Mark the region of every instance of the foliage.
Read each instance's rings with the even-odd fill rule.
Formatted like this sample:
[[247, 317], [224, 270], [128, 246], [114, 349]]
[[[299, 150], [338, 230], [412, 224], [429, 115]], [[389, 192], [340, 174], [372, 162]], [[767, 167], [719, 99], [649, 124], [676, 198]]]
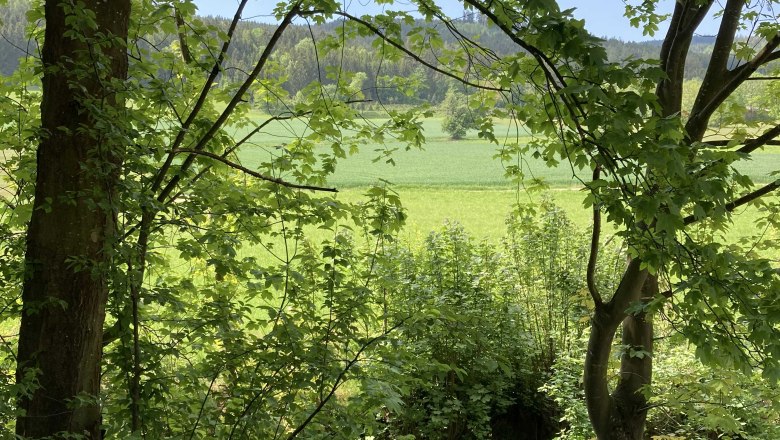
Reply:
[[[381, 328], [378, 323], [373, 276], [385, 242], [393, 238], [404, 218], [398, 197], [383, 185], [365, 189], [365, 197], [354, 203], [341, 203], [325, 185], [338, 160], [368, 141], [381, 144], [385, 136], [411, 148], [422, 141], [416, 119], [423, 113], [415, 108], [393, 112], [383, 125], [367, 124], [345, 100], [359, 91], [359, 71], [329, 97], [314, 83], [295, 109], [284, 107], [261, 122], [247, 118], [249, 108], [244, 98], [250, 87], [271, 95], [279, 91], [280, 80], [256, 79], [268, 63], [268, 55], [259, 55], [254, 76], [244, 78], [244, 84], [212, 87], [217, 75], [203, 76], [204, 67], [220, 66], [220, 46], [231, 39], [225, 31], [193, 18], [192, 3], [181, 2], [179, 11], [189, 23], [178, 47], [187, 46], [193, 62], [182, 62], [183, 50], [173, 51], [150, 44], [161, 29], [176, 28], [170, 2], [139, 2], [132, 13], [130, 79], [121, 85], [122, 98], [129, 103], [121, 123], [101, 124], [126, 141], [119, 184], [111, 201], [117, 220], [117, 240], [105, 246], [112, 265], [94, 270], [94, 278], [104, 277], [110, 290], [103, 362], [103, 424], [109, 435], [118, 437], [259, 438], [295, 437], [306, 428], [311, 437], [343, 435], [361, 427], [351, 404], [338, 401], [346, 381], [371, 377], [362, 371], [372, 350], [404, 322], [398, 321]], [[23, 280], [24, 227], [29, 220], [38, 126], [39, 61], [35, 60], [3, 83], [2, 112], [16, 123], [3, 125], [3, 253], [3, 319], [13, 329], [18, 325], [20, 284]], [[241, 166], [231, 158], [247, 139], [234, 138], [227, 127], [251, 127], [257, 132], [271, 121], [303, 119], [302, 130], [252, 170]], [[5, 422], [15, 418], [14, 398], [27, 392], [27, 382], [9, 380], [3, 388]], [[6, 363], [13, 363], [16, 339], [5, 339]], [[310, 238], [317, 229], [328, 236], [317, 243]], [[328, 153], [315, 150], [322, 143], [330, 146]], [[88, 262], [75, 261], [74, 267], [89, 267]]]
[[[551, 401], [537, 391], [561, 356], [571, 359], [585, 330], [589, 312], [585, 296], [585, 267], [581, 259], [585, 252], [586, 236], [572, 225], [560, 208], [545, 200], [537, 213], [527, 207], [508, 216], [506, 238], [501, 246], [474, 242], [458, 224], [446, 224], [442, 231], [430, 234], [418, 253], [398, 250], [382, 277], [394, 306], [402, 309], [435, 311], [439, 318], [425, 323], [425, 327], [404, 329], [399, 350], [407, 353], [404, 376], [412, 380], [403, 408], [389, 413], [390, 435], [413, 434], [426, 438], [488, 438], [490, 424], [511, 410], [510, 419], [541, 420], [542, 428], [554, 433], [558, 411]], [[550, 397], [571, 399], [572, 394], [550, 393]], [[614, 257], [608, 254], [602, 264], [615, 266]], [[560, 408], [568, 408], [568, 403], [556, 402]], [[579, 378], [582, 370], [569, 372]], [[615, 276], [604, 281], [614, 282]], [[414, 362], [424, 358], [426, 363]]]
[[415, 255], [399, 251], [393, 266], [386, 268], [382, 277], [388, 291], [395, 292], [389, 297], [394, 307], [411, 310], [436, 310], [437, 318], [429, 321], [422, 327], [406, 328], [398, 348], [407, 358], [425, 360], [404, 364], [405, 375], [414, 379], [405, 399], [403, 407], [389, 413], [388, 438], [411, 434], [419, 438], [443, 439], [466, 438], [490, 438], [492, 418], [521, 399], [530, 399], [535, 393], [529, 355], [528, 335], [523, 328], [522, 315], [502, 277], [506, 268], [493, 247], [486, 243], [476, 244], [457, 224], [447, 224], [442, 231], [430, 234], [423, 249]]
[[450, 88], [441, 104], [442, 124], [442, 129], [445, 133], [449, 134], [451, 139], [458, 140], [464, 138], [468, 130], [474, 130], [480, 128], [485, 111], [478, 108], [473, 108], [469, 101], [468, 97], [452, 88]]
[[[562, 352], [556, 359], [552, 367], [549, 380], [539, 389], [552, 399], [557, 406], [561, 414], [560, 421], [563, 427], [556, 435], [555, 440], [573, 440], [593, 438], [593, 430], [591, 426], [587, 411], [582, 380], [582, 372], [584, 368], [584, 354], [581, 349], [566, 352]], [[586, 343], [586, 339], [580, 339], [582, 344]]]
[[[707, 367], [694, 357], [687, 346], [679, 343], [679, 337], [672, 334], [661, 355], [656, 356], [654, 366], [655, 380], [653, 385], [644, 391], [650, 396], [649, 402], [652, 408], [648, 417], [647, 431], [651, 438], [682, 438], [696, 440], [715, 438], [762, 439], [776, 436], [780, 410], [774, 398], [777, 392], [776, 386], [757, 376], [748, 376], [729, 370]], [[586, 410], [582, 385], [583, 354], [581, 348], [563, 355], [556, 360], [551, 377], [541, 389], [554, 400], [561, 410], [564, 427], [556, 438], [561, 440], [591, 438], [593, 433]], [[613, 363], [613, 368], [617, 368], [616, 358]]]
[[589, 312], [587, 300], [584, 296], [585, 257], [587, 250], [586, 236], [577, 230], [562, 210], [548, 199], [543, 199], [538, 206], [518, 207], [515, 213], [507, 218], [507, 233], [504, 243], [508, 259], [507, 269], [519, 302], [523, 305], [524, 317], [521, 321], [533, 341], [533, 355], [537, 371], [546, 372], [550, 370], [557, 356], [572, 350], [572, 339], [583, 333]]
[[656, 361], [656, 382], [647, 392], [651, 395], [650, 402], [655, 408], [648, 420], [648, 431], [655, 435], [672, 435], [692, 439], [707, 439], [716, 436], [723, 438], [760, 439], [777, 437], [780, 408], [776, 402], [777, 386], [763, 379], [758, 375], [747, 375], [731, 370], [704, 366], [689, 354], [686, 346], [672, 343]]
[[[110, 287], [103, 365], [104, 425], [115, 437], [354, 438], [363, 435], [488, 436], [493, 417], [515, 404], [528, 409], [538, 397], [536, 389], [552, 368], [545, 391], [560, 405], [569, 438], [587, 434], [582, 401], [570, 398], [585, 393], [578, 372], [593, 350], [579, 351], [588, 315], [608, 311], [619, 317], [604, 343], [590, 348], [618, 351], [630, 363], [632, 350], [611, 342], [620, 320], [664, 312], [695, 346], [699, 358], [747, 373], [753, 366], [769, 378], [777, 377], [776, 270], [766, 252], [775, 249], [771, 234], [756, 234], [739, 243], [722, 244], [737, 209], [755, 197], [754, 180], [741, 173], [738, 164], [756, 153], [740, 149], [762, 125], [741, 126], [753, 95], [734, 95], [717, 114], [731, 131], [729, 143], [708, 142], [687, 125], [701, 117], [700, 95], [687, 97], [689, 112], [669, 110], [655, 91], [670, 76], [654, 63], [637, 60], [610, 63], [603, 44], [551, 1], [527, 2], [514, 9], [470, 0], [467, 6], [491, 23], [497, 52], [455, 32], [442, 38], [432, 22], [478, 34], [482, 25], [449, 21], [435, 5], [420, 2], [420, 18], [396, 10], [359, 18], [328, 2], [277, 5], [278, 26], [244, 24], [232, 32], [223, 20], [196, 19], [191, 1], [137, 1], [132, 20], [130, 79], [116, 88], [128, 118], [93, 118], [125, 146], [116, 196], [109, 201], [117, 222], [117, 239], [106, 244], [111, 264], [92, 271]], [[390, 109], [382, 120], [369, 120], [360, 112], [363, 98], [403, 104], [440, 101], [444, 76], [486, 93], [447, 94], [445, 110], [453, 108], [454, 129], [478, 128], [482, 138], [497, 144], [508, 175], [520, 184], [526, 176], [525, 154], [554, 167], [563, 162], [586, 187], [585, 205], [606, 216], [624, 249], [605, 247], [596, 233], [591, 249], [556, 208], [543, 204], [540, 224], [525, 210], [512, 218], [502, 252], [487, 244], [476, 244], [455, 225], [430, 236], [419, 253], [392, 244], [405, 217], [398, 196], [383, 183], [366, 188], [364, 198], [350, 203], [332, 195], [328, 185], [341, 160], [368, 145], [377, 145], [374, 158], [393, 164], [393, 152], [422, 146], [425, 106]], [[2, 84], [2, 125], [3, 164], [0, 267], [4, 336], [0, 361], [6, 373], [13, 368], [26, 227], [31, 215], [36, 146], [41, 135], [37, 103], [41, 66], [32, 58]], [[727, 375], [692, 364], [672, 345], [668, 369], [658, 354], [661, 384], [640, 389], [676, 423], [667, 427], [659, 410], [649, 421], [656, 432], [756, 436], [774, 429], [775, 407], [750, 412], [770, 399], [775, 389], [751, 375]], [[652, 298], [623, 295], [616, 274], [626, 251], [635, 263], [623, 280], [656, 277], [664, 291]], [[247, 168], [237, 158], [273, 122], [290, 131]], [[17, 416], [13, 402], [35, 385], [32, 377], [13, 382], [9, 374], [0, 382], [3, 424]], [[468, 116], [487, 107], [492, 115], [524, 125], [501, 140], [487, 115]], [[777, 202], [762, 202], [759, 227], [775, 228]], [[296, 15], [317, 24], [311, 28], [289, 24]], [[734, 45], [740, 60], [755, 55], [742, 44]], [[88, 261], [73, 261], [73, 270], [93, 267]], [[772, 176], [767, 176], [767, 193], [778, 187]], [[346, 41], [360, 43], [353, 52], [343, 50]], [[40, 28], [30, 27], [30, 38], [40, 38]], [[587, 255], [596, 263], [586, 275]], [[83, 10], [70, 20], [90, 18]], [[267, 111], [259, 121], [253, 107]], [[773, 28], [759, 27], [768, 38]]]

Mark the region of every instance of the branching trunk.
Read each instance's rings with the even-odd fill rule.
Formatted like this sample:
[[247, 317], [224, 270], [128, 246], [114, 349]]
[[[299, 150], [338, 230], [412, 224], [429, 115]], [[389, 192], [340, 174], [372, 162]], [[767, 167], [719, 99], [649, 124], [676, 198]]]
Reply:
[[636, 258], [628, 266], [618, 288], [610, 301], [603, 304], [597, 304], [592, 321], [590, 338], [586, 355], [584, 380], [586, 401], [589, 416], [598, 439], [605, 440], [642, 439], [646, 414], [646, 403], [640, 391], [643, 386], [649, 383], [651, 370], [651, 356], [631, 357], [631, 351], [627, 350], [623, 357], [618, 385], [612, 393], [609, 387], [609, 360], [612, 349], [612, 343], [617, 330], [622, 323], [624, 328], [623, 344], [634, 348], [634, 353], [640, 351], [652, 352], [652, 326], [649, 320], [645, 320], [644, 315], [628, 316], [625, 311], [631, 304], [653, 296], [653, 288], [647, 288], [655, 285], [655, 278], [649, 277], [646, 271], [640, 269], [640, 261]]
[[661, 48], [660, 57], [661, 67], [668, 77], [659, 84], [656, 92], [663, 110], [662, 116], [670, 116], [681, 112], [685, 63], [694, 32], [706, 15], [714, 1], [698, 2], [689, 0], [677, 2], [671, 19], [670, 26]]
[[[118, 44], [93, 45], [90, 40], [99, 36], [112, 35], [126, 42], [130, 7], [130, 0], [84, 0], [85, 6], [95, 12], [96, 28], [71, 30], [59, 0], [45, 2], [46, 31], [43, 52], [42, 135], [37, 154], [37, 172], [34, 209], [28, 231], [26, 260], [27, 274], [23, 289], [23, 307], [18, 350], [17, 381], [21, 383], [34, 374], [39, 384], [33, 393], [20, 398], [19, 406], [26, 413], [17, 419], [16, 434], [28, 438], [38, 438], [67, 432], [99, 438], [101, 416], [96, 399], [99, 393], [103, 326], [107, 293], [107, 273], [115, 235], [114, 193], [122, 160], [122, 148], [96, 123], [98, 117], [84, 104], [91, 103], [116, 116], [123, 103], [115, 97], [109, 87], [110, 80], [127, 78], [127, 48]], [[96, 58], [102, 58], [107, 69], [101, 72], [95, 66]], [[69, 31], [86, 39], [69, 39]]]
[[[658, 294], [658, 279], [654, 276], [641, 275], [635, 259], [625, 273], [620, 286], [609, 303], [596, 305], [586, 360], [585, 373], [586, 398], [589, 414], [599, 440], [643, 439], [648, 402], [641, 391], [651, 381], [653, 328], [651, 317], [643, 313], [627, 315], [626, 310], [630, 304], [638, 301], [647, 302]], [[685, 62], [694, 32], [710, 9], [712, 1], [699, 2], [687, 0], [677, 2], [661, 51], [661, 66], [668, 77], [658, 85], [656, 92], [660, 105], [660, 115], [666, 117], [680, 115], [681, 110]], [[728, 70], [731, 50], [744, 1], [729, 0], [725, 7], [721, 26], [707, 73], [686, 127], [686, 138], [689, 142], [701, 139], [713, 110], [724, 98], [721, 93], [725, 83], [749, 76], [748, 67], [742, 72]], [[622, 341], [624, 352], [622, 356], [618, 381], [613, 391], [609, 389], [608, 363], [614, 337], [621, 323], [623, 328]], [[755, 65], [769, 58], [774, 46], [770, 40], [764, 52], [756, 56]]]

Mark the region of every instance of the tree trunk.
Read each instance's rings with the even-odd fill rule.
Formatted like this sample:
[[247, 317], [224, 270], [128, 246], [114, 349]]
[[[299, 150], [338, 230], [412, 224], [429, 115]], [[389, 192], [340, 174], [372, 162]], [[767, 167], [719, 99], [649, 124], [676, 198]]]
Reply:
[[[634, 260], [629, 265], [616, 292], [608, 303], [596, 304], [586, 358], [585, 371], [585, 384], [586, 404], [594, 430], [599, 440], [643, 440], [647, 410], [647, 403], [641, 389], [651, 383], [653, 330], [651, 317], [644, 313], [626, 315], [626, 308], [638, 301], [647, 302], [658, 294], [658, 279], [639, 270], [638, 260]], [[706, 16], [714, 2], [710, 0], [698, 1], [680, 1], [676, 3], [668, 31], [662, 44], [660, 56], [661, 67], [668, 77], [659, 83], [656, 92], [660, 106], [660, 116], [671, 117], [681, 113], [685, 62], [695, 30]], [[621, 323], [623, 327], [622, 342], [624, 347], [617, 386], [610, 392], [608, 381], [609, 374], [608, 363], [614, 337]], [[712, 72], [715, 66], [725, 65], [734, 35], [731, 40], [721, 37], [724, 54], [714, 55], [715, 63], [708, 68], [708, 77], [716, 78]], [[739, 16], [738, 10], [743, 2], [728, 0], [730, 7], [724, 24], [732, 34]], [[709, 116], [700, 111], [702, 122], [686, 132], [690, 140], [700, 140], [706, 127]], [[722, 76], [723, 68], [719, 67], [718, 75]]]
[[[584, 380], [587, 410], [598, 440], [643, 440], [647, 408], [647, 401], [641, 392], [642, 388], [650, 383], [652, 370], [651, 358], [653, 334], [652, 322], [645, 313], [627, 314], [626, 309], [635, 302], [641, 301], [645, 302], [653, 298], [658, 291], [656, 278], [639, 269], [639, 260], [633, 260], [629, 265], [612, 300], [604, 304], [597, 304], [592, 321], [590, 338], [586, 355]], [[608, 382], [609, 372], [609, 359], [615, 334], [621, 324], [623, 325], [622, 344], [626, 347], [621, 360], [620, 375], [617, 386], [611, 393]]]
[[[638, 440], [643, 439], [647, 412], [647, 400], [643, 392], [643, 388], [651, 383], [652, 373], [653, 327], [651, 315], [643, 312], [627, 315], [622, 324], [622, 343], [624, 350], [621, 359], [620, 375], [617, 386], [612, 395], [620, 420], [624, 422], [621, 430], [627, 434], [625, 438]], [[648, 276], [643, 285], [640, 300], [645, 304], [654, 298], [658, 293], [658, 282], [656, 276]]]
[[37, 155], [37, 172], [34, 208], [27, 235], [26, 274], [23, 289], [23, 307], [18, 350], [17, 383], [26, 383], [34, 375], [36, 387], [30, 394], [20, 397], [19, 406], [23, 413], [17, 420], [16, 434], [25, 438], [60, 437], [65, 433], [83, 434], [95, 439], [100, 437], [101, 418], [97, 398], [100, 388], [101, 346], [107, 294], [107, 274], [115, 238], [115, 191], [124, 150], [112, 121], [121, 121], [123, 103], [112, 91], [116, 80], [126, 79], [128, 59], [126, 49], [130, 0], [81, 0], [95, 14], [93, 27], [88, 29], [89, 19], [79, 20], [85, 9], [76, 7], [70, 20], [61, 0], [47, 0], [45, 4], [46, 27], [42, 58], [44, 67], [41, 108], [42, 133]]

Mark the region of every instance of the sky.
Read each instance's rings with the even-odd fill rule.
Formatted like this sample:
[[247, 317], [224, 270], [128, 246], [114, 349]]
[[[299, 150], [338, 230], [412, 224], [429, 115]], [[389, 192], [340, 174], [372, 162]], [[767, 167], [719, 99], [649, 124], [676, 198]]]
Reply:
[[[562, 9], [576, 8], [574, 16], [585, 21], [587, 29], [596, 36], [617, 38], [627, 41], [639, 41], [662, 38], [666, 28], [662, 27], [654, 37], [643, 35], [642, 30], [631, 27], [628, 21], [623, 15], [625, 11], [625, 5], [623, 0], [558, 0]], [[201, 15], [213, 15], [232, 17], [235, 12], [238, 0], [194, 0], [200, 11]], [[252, 17], [259, 21], [272, 22], [273, 18], [270, 13], [277, 0], [250, 0], [244, 12], [244, 17]], [[341, 0], [347, 2], [348, 10], [360, 11], [364, 13], [380, 8], [368, 0]], [[709, 16], [700, 27], [701, 35], [714, 35], [717, 30], [717, 21]], [[442, 0], [447, 12], [457, 15], [461, 13], [462, 7], [459, 2], [452, 0]], [[674, 0], [662, 0], [660, 7], [662, 12], [670, 12], [674, 4]], [[395, 2], [394, 8], [404, 4], [403, 0]], [[635, 4], [640, 0], [631, 0]]]

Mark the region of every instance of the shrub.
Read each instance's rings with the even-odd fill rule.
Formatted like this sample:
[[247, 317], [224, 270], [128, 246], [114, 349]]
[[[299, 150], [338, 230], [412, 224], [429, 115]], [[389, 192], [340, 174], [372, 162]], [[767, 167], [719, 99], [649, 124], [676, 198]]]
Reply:
[[390, 438], [411, 434], [426, 439], [487, 438], [491, 436], [491, 419], [517, 401], [524, 394], [536, 394], [529, 362], [529, 336], [522, 328], [516, 306], [509, 298], [502, 282], [503, 271], [501, 256], [494, 247], [485, 243], [475, 244], [459, 225], [447, 224], [442, 232], [432, 233], [426, 240], [425, 248], [416, 255], [407, 253], [405, 262], [396, 266], [385, 278], [398, 288], [392, 302], [410, 312], [424, 309], [437, 310], [431, 319], [406, 329], [399, 349], [406, 351], [406, 358], [418, 360], [407, 364], [406, 374], [411, 380], [402, 411], [389, 414], [390, 425], [385, 434]]
[[441, 105], [441, 109], [443, 116], [442, 125], [442, 129], [445, 133], [449, 134], [451, 138], [456, 140], [464, 138], [468, 130], [477, 129], [480, 127], [480, 121], [484, 116], [484, 112], [477, 109], [473, 109], [469, 107], [467, 96], [451, 88], [448, 91]]

